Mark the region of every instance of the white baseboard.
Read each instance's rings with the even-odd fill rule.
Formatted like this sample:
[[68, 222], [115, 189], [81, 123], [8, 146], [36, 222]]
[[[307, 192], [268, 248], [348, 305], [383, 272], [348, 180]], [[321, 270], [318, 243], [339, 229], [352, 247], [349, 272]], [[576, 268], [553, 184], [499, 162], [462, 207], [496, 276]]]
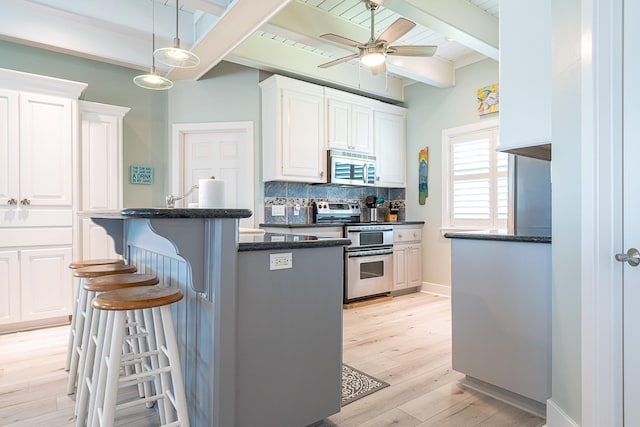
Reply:
[[444, 296], [451, 297], [451, 288], [450, 286], [427, 282], [422, 282], [421, 292], [429, 293]]
[[547, 414], [546, 423], [544, 427], [581, 427], [577, 423], [570, 418], [558, 405], [554, 403], [552, 399], [547, 399]]

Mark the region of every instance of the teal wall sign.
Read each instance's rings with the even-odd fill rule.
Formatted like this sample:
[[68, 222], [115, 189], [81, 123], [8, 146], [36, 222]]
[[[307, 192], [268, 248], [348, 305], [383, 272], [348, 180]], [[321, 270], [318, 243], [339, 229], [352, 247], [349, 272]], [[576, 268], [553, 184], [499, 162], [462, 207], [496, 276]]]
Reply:
[[153, 184], [153, 167], [136, 165], [130, 165], [130, 184], [144, 184], [149, 185]]

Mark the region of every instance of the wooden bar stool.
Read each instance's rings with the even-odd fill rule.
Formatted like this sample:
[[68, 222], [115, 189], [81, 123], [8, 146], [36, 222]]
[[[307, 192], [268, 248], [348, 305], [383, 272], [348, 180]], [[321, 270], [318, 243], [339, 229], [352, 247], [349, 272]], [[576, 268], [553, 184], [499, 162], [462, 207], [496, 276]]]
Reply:
[[[160, 403], [160, 418], [163, 425], [189, 427], [186, 399], [180, 365], [178, 347], [173, 324], [170, 305], [182, 299], [180, 289], [154, 286], [113, 290], [97, 295], [92, 302], [94, 309], [107, 311], [107, 319], [105, 326], [103, 353], [96, 356], [94, 369], [98, 369], [98, 378], [91, 395], [88, 425], [111, 427], [114, 423], [116, 409], [125, 409], [138, 404], [156, 401]], [[158, 368], [127, 376], [120, 376], [120, 369], [123, 358], [121, 350], [126, 328], [126, 314], [128, 310], [141, 310], [150, 315], [153, 321], [156, 347], [149, 349], [148, 353], [153, 357], [157, 358]], [[153, 380], [149, 377], [157, 377], [159, 386], [153, 396], [124, 403], [117, 404], [119, 385], [133, 385], [142, 380]]]
[[[65, 363], [65, 370], [69, 372], [73, 345], [73, 341], [76, 334], [76, 327], [75, 322], [78, 320], [76, 314], [78, 303], [78, 299], [80, 296], [80, 290], [82, 286], [82, 280], [77, 280], [77, 286], [75, 287], [74, 300], [70, 330], [68, 342], [67, 355]], [[92, 259], [88, 260], [82, 260], [71, 262], [68, 267], [73, 270], [84, 267], [99, 265], [123, 265], [125, 262], [121, 259]]]
[[[88, 326], [91, 320], [87, 318], [86, 308], [87, 304], [87, 292], [81, 287], [78, 291], [78, 301], [73, 316], [75, 319], [73, 322], [74, 335], [71, 350], [71, 355], [66, 355], [70, 359], [69, 370], [69, 378], [67, 388], [67, 394], [74, 394], [78, 370], [79, 363], [82, 350], [82, 343], [88, 340]], [[81, 283], [85, 279], [116, 274], [134, 273], [137, 269], [136, 266], [120, 264], [104, 264], [77, 268], [73, 270], [74, 277], [79, 278]]]
[[[92, 384], [95, 384], [94, 375], [94, 362], [96, 354], [101, 354], [105, 335], [99, 336], [98, 331], [105, 332], [106, 317], [98, 311], [94, 312], [91, 303], [93, 298], [98, 294], [118, 289], [142, 286], [151, 286], [159, 283], [159, 279], [154, 274], [146, 274], [130, 273], [104, 276], [87, 279], [82, 287], [87, 294], [87, 318], [91, 320], [88, 329], [88, 340], [82, 344], [83, 351], [79, 366], [78, 383], [76, 405], [77, 425], [82, 426], [87, 416], [89, 401], [92, 391]], [[141, 334], [148, 334], [141, 316], [137, 315], [138, 319], [131, 318], [128, 326], [133, 342], [132, 351], [145, 352], [148, 347]], [[147, 396], [152, 394], [146, 382], [147, 387], [142, 394]], [[136, 373], [141, 372], [142, 366], [136, 365]], [[137, 344], [142, 341], [142, 345]]]

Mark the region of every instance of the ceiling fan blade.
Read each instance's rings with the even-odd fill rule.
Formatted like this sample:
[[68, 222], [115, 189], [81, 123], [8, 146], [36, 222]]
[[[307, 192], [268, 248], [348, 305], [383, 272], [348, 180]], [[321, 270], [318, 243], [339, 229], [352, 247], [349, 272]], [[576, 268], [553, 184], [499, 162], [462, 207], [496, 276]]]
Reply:
[[415, 23], [404, 18], [398, 18], [395, 22], [388, 27], [378, 38], [375, 42], [384, 41], [388, 45], [394, 42], [404, 35], [408, 32], [415, 27]]
[[327, 68], [341, 63], [346, 62], [352, 59], [358, 58], [360, 54], [355, 54], [347, 56], [325, 63], [317, 66], [320, 68]]
[[337, 43], [352, 47], [358, 47], [362, 46], [362, 44], [353, 40], [338, 35], [331, 33], [326, 34], [320, 35], [321, 38]]
[[427, 45], [423, 46], [413, 45], [407, 46], [389, 46], [387, 49], [387, 54], [390, 55], [405, 56], [409, 56], [430, 57], [434, 55], [437, 49], [437, 46], [431, 46]]
[[368, 67], [371, 71], [373, 75], [384, 74], [386, 71], [386, 63], [384, 62], [376, 66], [370, 67]]

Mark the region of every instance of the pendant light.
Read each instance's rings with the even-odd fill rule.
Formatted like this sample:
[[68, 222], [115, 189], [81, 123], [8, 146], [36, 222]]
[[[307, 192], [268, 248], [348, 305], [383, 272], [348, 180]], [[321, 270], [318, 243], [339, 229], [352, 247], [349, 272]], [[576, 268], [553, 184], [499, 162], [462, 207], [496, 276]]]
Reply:
[[[163, 90], [170, 89], [173, 85], [172, 81], [162, 76], [158, 75], [155, 66], [155, 58], [152, 54], [152, 64], [150, 73], [134, 77], [133, 81], [136, 85], [146, 89], [157, 90]], [[151, 0], [152, 6], [152, 53], [155, 48], [155, 0]]]
[[160, 62], [171, 67], [182, 68], [191, 68], [196, 66], [199, 64], [200, 60], [197, 55], [190, 51], [180, 48], [180, 40], [178, 36], [179, 6], [178, 0], [176, 0], [176, 36], [174, 39], [174, 47], [160, 48], [154, 51], [154, 57]]

